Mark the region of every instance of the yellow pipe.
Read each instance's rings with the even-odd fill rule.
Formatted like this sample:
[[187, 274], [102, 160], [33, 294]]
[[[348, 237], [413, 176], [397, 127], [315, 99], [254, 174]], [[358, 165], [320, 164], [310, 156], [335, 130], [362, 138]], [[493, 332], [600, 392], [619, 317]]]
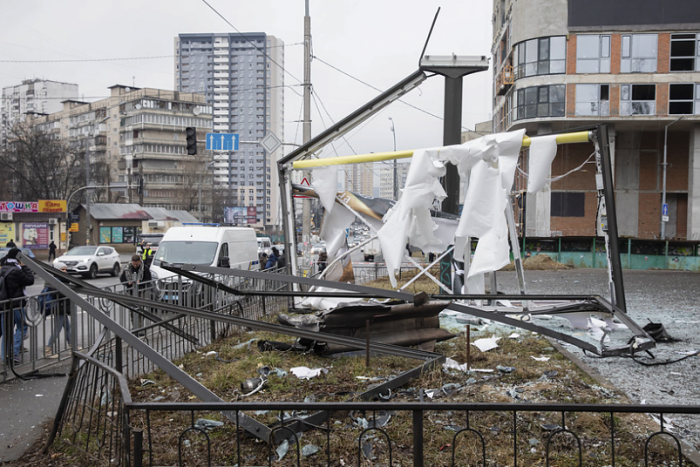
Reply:
[[[589, 131], [581, 131], [579, 132], [569, 133], [565, 133], [557, 135], [556, 140], [557, 144], [563, 144], [578, 143], [589, 142]], [[529, 147], [531, 143], [531, 138], [524, 135], [522, 147]]]
[[[405, 150], [407, 151], [388, 152], [325, 158], [319, 159], [308, 159], [293, 162], [293, 169], [302, 169], [354, 163], [364, 163], [407, 158], [412, 157], [414, 150]], [[589, 131], [580, 131], [582, 132], [568, 133], [557, 135], [556, 140], [557, 144], [564, 144], [589, 142]], [[524, 135], [522, 146], [528, 148], [531, 144], [531, 138]]]

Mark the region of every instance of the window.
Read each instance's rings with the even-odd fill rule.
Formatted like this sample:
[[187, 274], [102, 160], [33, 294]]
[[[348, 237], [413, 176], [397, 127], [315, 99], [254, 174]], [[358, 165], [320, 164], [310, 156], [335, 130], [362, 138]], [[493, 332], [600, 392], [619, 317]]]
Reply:
[[546, 86], [532, 87], [518, 90], [517, 99], [517, 119], [524, 119], [546, 117], [564, 117], [565, 89], [565, 85], [552, 85]]
[[575, 192], [551, 192], [551, 217], [585, 217], [585, 193]]
[[566, 38], [563, 36], [551, 37], [528, 40], [517, 45], [514, 56], [516, 61], [516, 74], [518, 78], [546, 74], [565, 73], [566, 45]]
[[610, 58], [611, 44], [609, 35], [579, 35], [577, 38], [577, 57], [576, 59], [577, 73], [610, 73]]
[[700, 85], [691, 83], [689, 84], [670, 84], [669, 97], [669, 114], [688, 114], [686, 115], [700, 114]]
[[685, 34], [671, 34], [670, 67], [670, 71], [700, 71], [700, 62], [698, 58], [700, 55], [700, 51], [697, 39], [697, 35], [693, 33]]
[[650, 72], [656, 72], [657, 48], [657, 34], [636, 34], [634, 35], [623, 35], [621, 43], [621, 73]]
[[625, 84], [620, 86], [620, 115], [624, 116], [639, 115], [655, 115], [655, 85], [651, 84]]
[[577, 84], [576, 89], [575, 116], [609, 116], [609, 85], [605, 84]]

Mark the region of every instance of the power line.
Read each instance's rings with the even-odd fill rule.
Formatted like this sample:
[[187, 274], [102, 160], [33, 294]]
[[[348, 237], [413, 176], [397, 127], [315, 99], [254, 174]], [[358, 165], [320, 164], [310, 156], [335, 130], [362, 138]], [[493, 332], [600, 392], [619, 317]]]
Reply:
[[87, 62], [99, 62], [120, 61], [143, 60], [170, 58], [176, 57], [173, 55], [167, 55], [163, 56], [156, 56], [134, 57], [112, 58], [103, 58], [81, 59], [65, 59], [43, 60], [0, 60], [0, 63], [64, 63]]
[[[378, 92], [382, 92], [384, 91], [352, 75], [340, 69], [321, 59], [314, 55], [312, 58], [317, 60], [329, 67], [354, 80]], [[399, 102], [412, 108], [442, 121], [445, 119], [430, 112], [420, 108], [401, 99], [398, 99]], [[465, 130], [471, 131], [469, 128], [462, 126], [462, 129]]]

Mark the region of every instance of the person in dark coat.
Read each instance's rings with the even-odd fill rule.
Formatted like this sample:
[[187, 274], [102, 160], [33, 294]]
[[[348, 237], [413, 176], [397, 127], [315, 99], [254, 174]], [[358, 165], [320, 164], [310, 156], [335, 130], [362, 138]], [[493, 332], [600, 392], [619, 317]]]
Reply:
[[322, 250], [318, 257], [317, 261], [318, 265], [318, 271], [322, 273], [325, 269], [327, 265], [328, 259], [327, 252], [324, 248], [324, 250]]
[[278, 260], [279, 254], [279, 252], [276, 247], [273, 247], [271, 253], [268, 257], [267, 264], [266, 262], [265, 269], [269, 269], [275, 266]]
[[[2, 312], [2, 319], [0, 325], [3, 329], [3, 338], [2, 349], [0, 358], [10, 360], [10, 356], [5, 353], [12, 347], [15, 364], [20, 364], [21, 347], [28, 330], [24, 317], [25, 295], [25, 287], [34, 285], [34, 276], [32, 271], [17, 259], [20, 249], [12, 248], [4, 258], [0, 259], [0, 275], [4, 276], [7, 299], [0, 308]], [[13, 343], [11, 347], [7, 341], [9, 334], [13, 334]], [[12, 324], [6, 319], [12, 316]]]
[[[149, 268], [143, 263], [141, 255], [134, 254], [129, 265], [124, 269], [119, 279], [125, 286], [126, 293], [128, 294], [145, 298], [149, 289], [153, 286], [152, 281], [152, 276]], [[136, 325], [133, 327], [139, 328], [143, 327], [143, 317], [139, 314], [131, 312], [132, 327], [136, 321]], [[142, 330], [139, 334], [145, 334]]]
[[[65, 328], [65, 333], [66, 341], [69, 347], [71, 346], [71, 324], [70, 319], [72, 304], [68, 298], [52, 286], [49, 286], [49, 291], [46, 295], [51, 297], [51, 301], [47, 304], [48, 310], [44, 310], [47, 316], [53, 315], [53, 329], [45, 350], [45, 356], [52, 358], [56, 358], [58, 354], [53, 352], [53, 344], [60, 334], [61, 330]], [[63, 272], [68, 272], [65, 266], [60, 269]]]
[[16, 248], [16, 244], [14, 243], [13, 239], [9, 239], [11, 240], [6, 244], [6, 248]]
[[51, 261], [56, 259], [56, 253], [57, 247], [53, 240], [52, 240], [49, 245], [49, 252], [48, 261], [51, 262]]
[[260, 254], [259, 259], [259, 263], [260, 269], [261, 271], [265, 269], [268, 259], [268, 255], [264, 252]]

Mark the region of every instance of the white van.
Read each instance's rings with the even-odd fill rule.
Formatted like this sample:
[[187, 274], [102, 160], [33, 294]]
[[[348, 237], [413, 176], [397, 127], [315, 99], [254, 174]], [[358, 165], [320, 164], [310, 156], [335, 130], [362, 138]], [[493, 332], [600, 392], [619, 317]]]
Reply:
[[160, 267], [164, 262], [175, 265], [190, 264], [244, 269], [249, 270], [258, 269], [258, 261], [256, 235], [254, 229], [241, 227], [227, 227], [214, 225], [188, 224], [182, 226], [172, 227], [165, 234], [154, 257], [150, 270], [154, 280], [160, 280], [170, 278], [177, 275]]

